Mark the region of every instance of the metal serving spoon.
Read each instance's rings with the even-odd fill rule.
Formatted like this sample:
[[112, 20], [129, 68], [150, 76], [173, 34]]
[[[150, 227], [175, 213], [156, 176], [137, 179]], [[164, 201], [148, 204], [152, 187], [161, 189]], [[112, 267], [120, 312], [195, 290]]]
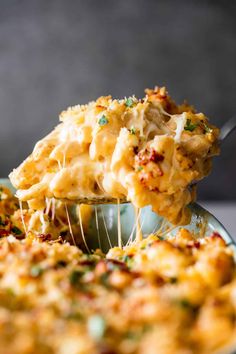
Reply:
[[236, 129], [236, 115], [229, 120], [225, 123], [221, 129], [220, 135], [219, 139], [221, 143], [222, 142]]
[[[73, 200], [63, 199], [66, 202], [71, 202], [79, 204], [88, 204], [92, 205], [101, 204], [117, 204], [117, 200], [116, 198], [102, 197], [95, 197], [91, 198], [77, 198]], [[224, 142], [229, 135], [235, 130], [236, 130], [236, 115], [235, 115], [224, 124], [221, 129], [219, 139], [220, 144]], [[118, 200], [120, 204], [126, 203], [128, 202], [126, 198], [122, 198]]]

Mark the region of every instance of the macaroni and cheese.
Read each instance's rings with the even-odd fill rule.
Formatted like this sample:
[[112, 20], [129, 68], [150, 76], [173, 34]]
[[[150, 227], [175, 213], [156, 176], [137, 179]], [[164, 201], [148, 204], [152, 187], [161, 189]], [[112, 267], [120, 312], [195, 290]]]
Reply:
[[60, 115], [61, 123], [47, 136], [37, 143], [31, 155], [16, 169], [10, 175], [11, 182], [17, 189], [17, 195], [20, 200], [27, 201], [32, 208], [37, 209], [44, 208], [46, 198], [52, 198], [72, 200], [82, 200], [86, 202], [101, 201], [111, 199], [126, 200], [131, 201], [138, 209], [150, 204], [154, 211], [175, 224], [187, 224], [190, 219], [190, 213], [187, 206], [195, 197], [195, 183], [210, 173], [212, 156], [218, 154], [218, 129], [209, 123], [204, 113], [196, 113], [192, 107], [186, 104], [176, 106], [164, 87], [146, 91], [144, 99], [138, 99], [134, 96], [122, 100], [114, 99], [109, 96], [99, 98], [95, 101], [85, 105], [70, 107]]

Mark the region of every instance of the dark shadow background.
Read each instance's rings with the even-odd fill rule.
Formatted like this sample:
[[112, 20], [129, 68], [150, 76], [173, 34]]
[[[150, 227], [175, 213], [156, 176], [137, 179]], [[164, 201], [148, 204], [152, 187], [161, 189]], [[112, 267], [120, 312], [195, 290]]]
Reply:
[[[220, 126], [236, 112], [236, 98], [235, 94], [236, 82], [236, 1], [166, 0], [159, 1], [151, 0], [42, 0], [38, 1], [30, 0], [0, 0], [0, 153], [0, 176], [4, 177], [30, 153], [35, 142], [49, 132], [58, 122], [58, 113], [67, 106], [86, 102], [100, 95], [111, 94], [120, 97], [127, 96], [131, 94], [142, 95], [144, 88], [156, 85], [166, 85], [171, 95], [180, 103], [185, 98], [210, 117], [212, 122]], [[200, 185], [200, 199], [236, 199], [235, 177], [236, 173], [236, 133], [227, 140], [222, 149], [222, 155], [215, 160], [214, 171], [210, 177]]]

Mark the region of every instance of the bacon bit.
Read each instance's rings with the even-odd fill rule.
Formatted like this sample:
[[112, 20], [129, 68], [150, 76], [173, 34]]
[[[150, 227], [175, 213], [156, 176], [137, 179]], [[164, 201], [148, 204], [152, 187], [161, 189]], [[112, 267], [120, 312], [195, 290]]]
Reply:
[[192, 248], [196, 248], [199, 249], [200, 247], [200, 242], [198, 241], [191, 241], [187, 243], [186, 247], [190, 249]]
[[158, 97], [163, 100], [166, 100], [167, 99], [167, 95], [160, 95], [159, 93]]
[[97, 264], [95, 268], [95, 272], [98, 277], [104, 273], [110, 273], [115, 270], [120, 270], [126, 272], [130, 272], [128, 267], [127, 267], [126, 263], [118, 261], [119, 260], [109, 259], [103, 259], [105, 260], [100, 260]]
[[129, 271], [128, 267], [127, 267], [126, 263], [118, 261], [119, 260], [111, 259], [106, 259], [106, 262], [108, 271], [113, 271], [115, 267], [119, 268], [121, 270], [125, 271]]
[[157, 152], [156, 150], [152, 149], [149, 152], [146, 148], [144, 151], [140, 151], [137, 156], [139, 165], [145, 165], [152, 161], [153, 162], [155, 163], [160, 162], [164, 160], [164, 156]]
[[136, 147], [133, 147], [133, 150], [135, 155], [138, 154], [138, 146], [134, 146]]
[[83, 260], [78, 263], [79, 265], [90, 266], [94, 266], [95, 264], [95, 260]]
[[9, 236], [10, 234], [10, 232], [4, 229], [0, 229], [0, 237]]
[[209, 237], [209, 241], [213, 242], [217, 242], [217, 244], [224, 246], [226, 244], [224, 239], [222, 237], [218, 232], [213, 232], [211, 236]]
[[131, 275], [132, 273], [133, 278], [137, 279], [142, 277], [142, 273], [137, 271], [132, 270]]
[[159, 188], [157, 187], [150, 187], [149, 189], [154, 192], [159, 192]]
[[157, 152], [156, 150], [152, 149], [151, 148], [150, 156], [150, 160], [154, 162], [164, 161], [162, 160], [164, 160], [164, 156]]
[[113, 348], [108, 347], [107, 345], [101, 344], [98, 350], [99, 354], [117, 354], [117, 350], [116, 352]]
[[52, 239], [52, 235], [48, 233], [49, 234], [41, 234], [36, 237], [38, 238], [44, 242], [45, 241], [50, 241]]
[[213, 238], [222, 238], [222, 237], [218, 232], [214, 231], [210, 237]]
[[105, 110], [107, 108], [104, 106], [100, 105], [96, 105], [96, 109], [97, 108], [100, 110]]
[[144, 177], [142, 173], [142, 177], [140, 178], [140, 182], [142, 183], [146, 183], [145, 182], [147, 178]]
[[156, 275], [155, 280], [156, 285], [161, 286], [165, 285], [166, 282], [165, 281], [160, 275]]
[[195, 241], [194, 243], [194, 247], [198, 249], [199, 249], [201, 245], [199, 241]]

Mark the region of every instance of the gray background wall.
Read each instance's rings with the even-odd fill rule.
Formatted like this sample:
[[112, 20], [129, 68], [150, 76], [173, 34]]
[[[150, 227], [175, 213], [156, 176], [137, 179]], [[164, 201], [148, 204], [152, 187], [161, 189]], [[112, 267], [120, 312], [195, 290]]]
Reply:
[[[236, 1], [166, 0], [161, 1], [147, 0], [63, 0], [20, 0], [0, 0], [0, 176], [4, 177], [31, 151], [35, 141], [42, 137], [56, 125], [58, 113], [69, 105], [84, 103], [100, 95], [109, 94], [120, 97], [132, 94], [142, 95], [144, 88], [156, 85], [166, 85], [171, 95], [179, 102], [186, 98], [200, 110], [206, 113], [215, 124], [221, 125], [236, 112], [236, 99], [235, 95], [236, 81]], [[236, 199], [235, 177], [236, 173], [236, 133], [223, 146], [221, 157], [215, 160], [214, 173], [200, 185], [200, 199]]]

